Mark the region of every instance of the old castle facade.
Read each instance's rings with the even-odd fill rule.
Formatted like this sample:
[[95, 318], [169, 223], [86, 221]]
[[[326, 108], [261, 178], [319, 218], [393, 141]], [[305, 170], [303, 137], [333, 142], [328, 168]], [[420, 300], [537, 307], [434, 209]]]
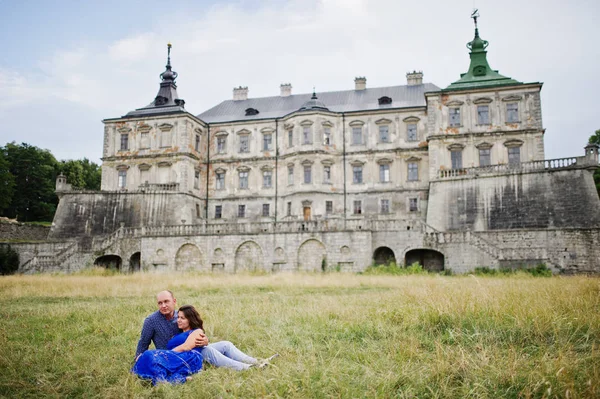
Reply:
[[74, 191], [62, 176], [56, 183], [60, 201], [47, 247], [22, 245], [23, 270], [72, 270], [91, 263], [116, 265], [124, 270], [174, 270], [231, 271], [248, 270], [359, 271], [371, 264], [393, 261], [403, 265], [418, 261], [428, 269], [464, 272], [483, 265], [495, 268], [533, 265], [542, 262], [558, 272], [598, 272], [600, 205], [591, 175], [598, 166], [598, 147], [589, 144], [583, 157], [544, 160], [544, 134], [540, 98], [541, 83], [524, 83], [502, 75], [490, 67], [486, 58], [488, 42], [480, 38], [477, 26], [470, 47], [470, 67], [459, 79], [444, 89], [423, 81], [422, 72], [408, 72], [406, 85], [369, 88], [364, 77], [355, 78], [354, 90], [294, 95], [290, 84], [282, 84], [279, 96], [249, 99], [247, 87], [234, 88], [233, 97], [196, 116], [188, 112], [178, 95], [170, 55], [154, 102], [118, 118], [104, 120], [104, 139], [101, 192]]

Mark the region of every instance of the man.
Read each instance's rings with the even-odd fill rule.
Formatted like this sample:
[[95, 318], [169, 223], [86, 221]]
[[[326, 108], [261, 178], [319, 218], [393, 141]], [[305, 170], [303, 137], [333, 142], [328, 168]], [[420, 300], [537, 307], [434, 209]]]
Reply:
[[[158, 310], [147, 317], [144, 322], [139, 342], [138, 342], [135, 359], [149, 348], [151, 340], [157, 349], [167, 349], [167, 342], [174, 336], [180, 332], [177, 326], [176, 299], [170, 290], [158, 292], [157, 297]], [[202, 333], [196, 341], [196, 347], [203, 347], [208, 345], [208, 338]]]

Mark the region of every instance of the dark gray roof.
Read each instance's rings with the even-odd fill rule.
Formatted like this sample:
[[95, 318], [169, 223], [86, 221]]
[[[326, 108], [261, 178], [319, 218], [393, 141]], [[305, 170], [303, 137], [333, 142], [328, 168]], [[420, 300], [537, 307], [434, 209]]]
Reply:
[[[368, 88], [364, 90], [352, 90], [318, 93], [318, 98], [331, 112], [347, 112], [393, 108], [426, 107], [426, 101], [423, 93], [442, 90], [436, 85], [429, 83], [419, 85], [407, 86], [396, 86], [373, 88]], [[300, 109], [305, 103], [311, 99], [312, 93], [305, 93], [284, 97], [278, 96], [255, 98], [250, 98], [246, 100], [230, 100], [224, 101], [212, 108], [198, 115], [199, 118], [208, 123], [248, 120], [266, 119], [282, 117]], [[384, 96], [392, 98], [392, 104], [380, 105], [378, 99]], [[246, 116], [245, 110], [252, 107], [259, 111], [258, 115]]]

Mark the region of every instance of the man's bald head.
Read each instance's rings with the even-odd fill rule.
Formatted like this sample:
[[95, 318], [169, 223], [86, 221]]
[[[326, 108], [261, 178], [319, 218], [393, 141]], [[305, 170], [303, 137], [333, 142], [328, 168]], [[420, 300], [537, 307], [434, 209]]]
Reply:
[[157, 301], [159, 312], [164, 315], [167, 319], [171, 319], [174, 315], [174, 311], [176, 306], [176, 300], [173, 293], [169, 290], [158, 292], [157, 297]]

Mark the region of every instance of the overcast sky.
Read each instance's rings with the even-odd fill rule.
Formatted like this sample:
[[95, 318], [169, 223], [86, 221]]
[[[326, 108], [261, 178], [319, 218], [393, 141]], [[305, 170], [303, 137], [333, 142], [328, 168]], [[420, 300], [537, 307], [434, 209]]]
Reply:
[[125, 0], [81, 1], [18, 1], [0, 0], [0, 146], [10, 141], [25, 142], [49, 150], [59, 159], [77, 159], [85, 157], [100, 163], [103, 134], [102, 119], [117, 117], [151, 102], [158, 91], [159, 75], [164, 69], [167, 43], [172, 41], [172, 68], [179, 73], [178, 92], [190, 113], [197, 114], [231, 97], [233, 86], [249, 86], [249, 97], [278, 95], [280, 83], [291, 82], [294, 94], [311, 92], [313, 85], [319, 91], [347, 90], [354, 88], [354, 76], [366, 76], [368, 88], [404, 84], [406, 71], [423, 70], [424, 80], [444, 88], [468, 70], [469, 54], [465, 44], [473, 38], [472, 8], [478, 7], [480, 36], [489, 41], [488, 62], [502, 74], [524, 82], [543, 82], [542, 97], [546, 158], [580, 156], [589, 136], [600, 127], [599, 113], [600, 1], [512, 1], [457, 0], [453, 1], [351, 0], [232, 1], [129, 1]]

